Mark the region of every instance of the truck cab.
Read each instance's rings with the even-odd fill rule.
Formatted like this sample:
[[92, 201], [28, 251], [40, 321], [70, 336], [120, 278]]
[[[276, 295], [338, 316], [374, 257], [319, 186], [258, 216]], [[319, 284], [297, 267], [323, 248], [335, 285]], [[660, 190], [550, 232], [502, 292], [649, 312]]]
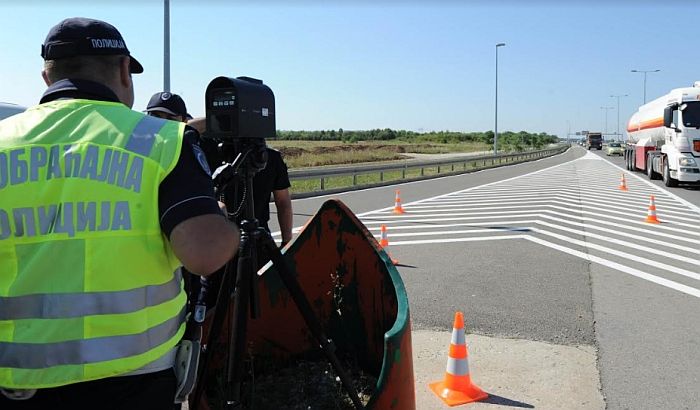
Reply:
[[586, 137], [586, 148], [589, 150], [595, 148], [598, 150], [602, 150], [602, 144], [603, 140], [602, 135], [601, 133], [588, 133]]

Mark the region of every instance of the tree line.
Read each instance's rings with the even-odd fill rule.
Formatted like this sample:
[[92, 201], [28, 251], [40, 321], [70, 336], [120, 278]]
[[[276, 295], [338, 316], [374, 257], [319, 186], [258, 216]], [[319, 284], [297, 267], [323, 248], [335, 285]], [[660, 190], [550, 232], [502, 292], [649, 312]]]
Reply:
[[[482, 143], [488, 145], [493, 145], [494, 135], [493, 131], [477, 132], [458, 132], [448, 131], [426, 132], [418, 132], [403, 130], [382, 129], [362, 130], [345, 130], [341, 128], [337, 130], [303, 131], [297, 131], [277, 130], [277, 139], [284, 140], [338, 141], [342, 141], [351, 143], [362, 141], [386, 141], [395, 140], [410, 143], [441, 143], [446, 144], [469, 143]], [[533, 147], [538, 148], [559, 141], [556, 136], [543, 133], [532, 133], [524, 131], [516, 132], [506, 131], [498, 134], [498, 144], [502, 147], [510, 146], [514, 148], [523, 147]]]

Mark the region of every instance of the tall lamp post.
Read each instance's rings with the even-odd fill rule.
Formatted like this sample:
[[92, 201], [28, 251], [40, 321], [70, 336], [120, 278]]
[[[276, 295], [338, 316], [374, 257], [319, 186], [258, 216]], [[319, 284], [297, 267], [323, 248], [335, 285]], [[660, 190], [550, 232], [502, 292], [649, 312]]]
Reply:
[[170, 25], [169, 0], [164, 0], [164, 74], [163, 79], [164, 83], [163, 87], [163, 91], [170, 92]]
[[616, 137], [622, 140], [621, 135], [619, 131], [620, 117], [620, 97], [627, 97], [628, 95], [626, 94], [624, 95], [610, 95], [611, 98], [617, 98], [617, 120]]
[[608, 129], [608, 118], [607, 114], [608, 110], [613, 109], [614, 109], [614, 107], [610, 107], [604, 106], [606, 107], [600, 107], [601, 110], [605, 110], [605, 126], [604, 130], [605, 130], [603, 135], [605, 136], [608, 132], [607, 127]]
[[651, 70], [636, 70], [634, 69], [630, 72], [637, 73], [643, 73], [644, 77], [644, 85], [643, 92], [644, 100], [643, 102], [645, 105], [646, 101], [646, 89], [647, 77], [647, 73], [653, 73], [661, 71], [659, 70], [661, 69]]
[[496, 59], [495, 72], [496, 81], [495, 82], [495, 114], [494, 147], [494, 155], [496, 155], [498, 147], [497, 143], [498, 139], [498, 48], [507, 45], [504, 43], [498, 43], [495, 47], [495, 55]]

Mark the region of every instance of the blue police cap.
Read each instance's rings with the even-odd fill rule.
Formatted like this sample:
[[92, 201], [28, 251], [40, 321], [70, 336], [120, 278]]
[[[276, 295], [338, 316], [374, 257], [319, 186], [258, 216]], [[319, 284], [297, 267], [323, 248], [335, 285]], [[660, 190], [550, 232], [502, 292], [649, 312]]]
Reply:
[[186, 105], [182, 98], [178, 95], [167, 92], [158, 92], [153, 95], [149, 101], [145, 112], [161, 111], [171, 115], [178, 116], [187, 117], [188, 113], [187, 112]]
[[49, 31], [41, 50], [41, 56], [46, 60], [53, 60], [83, 55], [123, 55], [130, 56], [130, 72], [135, 73], [143, 73], [143, 67], [130, 53], [119, 31], [113, 26], [108, 23], [98, 20], [86, 18], [69, 18], [60, 22]]

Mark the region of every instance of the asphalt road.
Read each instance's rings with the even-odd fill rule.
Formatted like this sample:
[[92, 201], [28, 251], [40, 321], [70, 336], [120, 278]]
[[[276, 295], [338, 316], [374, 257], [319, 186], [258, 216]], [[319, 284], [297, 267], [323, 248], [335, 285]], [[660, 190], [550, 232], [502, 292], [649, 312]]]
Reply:
[[[380, 224], [387, 224], [391, 255], [399, 261], [399, 268], [408, 293], [414, 330], [444, 329], [456, 310], [464, 310], [469, 333], [597, 349], [599, 377], [607, 409], [696, 409], [700, 407], [700, 213], [700, 190], [688, 188], [667, 189], [658, 181], [648, 181], [645, 176], [624, 171], [622, 161], [576, 147], [561, 155], [538, 161], [445, 178], [333, 195], [346, 203], [377, 236]], [[295, 227], [303, 225], [327, 197], [300, 199], [293, 202]], [[651, 194], [655, 195], [660, 225], [644, 223]], [[397, 187], [407, 213], [399, 216], [391, 213]], [[621, 173], [625, 172], [629, 192], [618, 190]]]

